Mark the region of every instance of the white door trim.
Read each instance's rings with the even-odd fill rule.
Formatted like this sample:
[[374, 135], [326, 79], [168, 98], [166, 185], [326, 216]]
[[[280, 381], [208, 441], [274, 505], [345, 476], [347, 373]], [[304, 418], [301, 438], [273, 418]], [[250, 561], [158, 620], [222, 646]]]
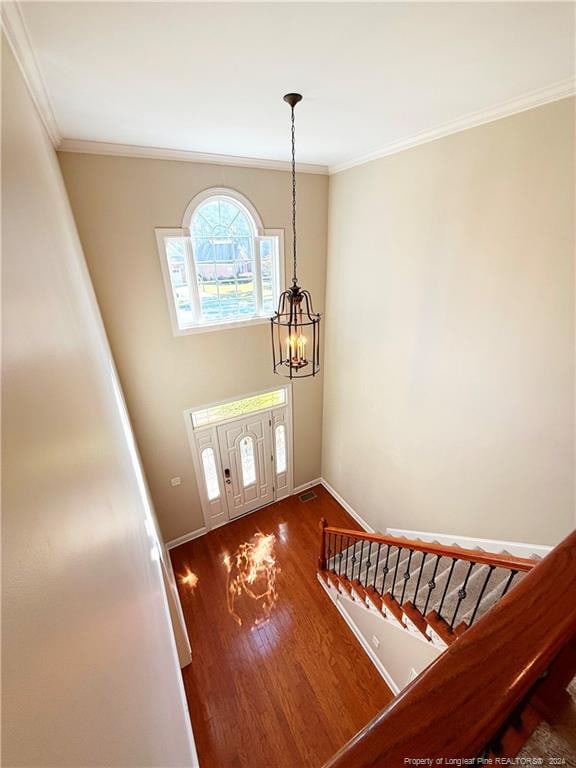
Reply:
[[[274, 462], [274, 449], [272, 443], [272, 411], [258, 411], [241, 417], [234, 421], [219, 425], [217, 429], [221, 466], [225, 476], [224, 488], [229, 520], [241, 517], [256, 509], [276, 501]], [[245, 483], [241, 445], [244, 440], [248, 440], [251, 445], [254, 470], [253, 482]], [[285, 413], [287, 408], [283, 406]]]
[[[183, 411], [186, 432], [191, 451], [196, 480], [204, 519], [204, 528], [199, 530], [199, 535], [231, 522], [226, 511], [226, 517], [220, 518], [215, 522], [210, 519], [211, 503], [208, 499], [203, 476], [203, 469], [197, 443], [197, 434], [211, 431], [217, 442], [217, 427], [244, 418], [249, 414], [243, 414], [233, 418], [225, 419], [203, 426], [194, 428], [192, 418], [194, 412], [233, 402], [247, 398], [268, 393], [284, 387], [286, 391], [286, 404], [271, 407], [259, 413], [269, 413], [273, 421], [272, 414], [279, 409], [286, 408], [287, 414], [286, 418], [288, 449], [288, 487], [275, 496], [277, 501], [293, 494], [293, 466], [294, 454], [293, 445], [294, 441], [292, 385], [287, 383], [253, 392], [242, 394], [226, 399], [194, 406]], [[218, 471], [222, 498], [225, 504], [223, 481], [219, 466]], [[272, 430], [272, 450], [275, 458], [275, 436]], [[274, 485], [276, 478], [275, 470], [276, 462], [274, 462]], [[254, 410], [255, 415], [260, 412]]]

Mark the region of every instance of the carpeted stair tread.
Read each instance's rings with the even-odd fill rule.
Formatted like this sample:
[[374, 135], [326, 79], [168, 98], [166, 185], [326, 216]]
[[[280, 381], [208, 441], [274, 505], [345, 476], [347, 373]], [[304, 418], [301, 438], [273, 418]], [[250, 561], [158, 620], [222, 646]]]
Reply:
[[554, 764], [576, 768], [576, 678], [574, 678], [567, 689], [571, 697], [568, 706], [554, 726], [544, 720], [540, 723], [517, 756], [518, 760], [523, 760], [539, 758], [544, 760], [543, 765], [550, 765]]
[[[501, 596], [511, 570], [477, 563], [465, 560], [455, 560], [448, 556], [437, 557], [433, 554], [408, 549], [401, 543], [412, 539], [403, 538], [399, 540], [399, 546], [380, 545], [361, 540], [352, 541], [344, 536], [342, 540], [332, 539], [330, 545], [336, 549], [346, 544], [341, 552], [331, 553], [327, 563], [328, 570], [333, 570], [339, 578], [355, 583], [358, 594], [369, 589], [382, 596], [389, 594], [399, 603], [409, 602], [422, 613], [438, 612], [442, 601], [441, 617], [449, 624], [456, 626], [470, 623], [474, 614], [475, 621], [487, 612]], [[519, 571], [515, 576], [509, 588], [513, 588], [525, 574]], [[467, 573], [470, 571], [463, 598], [461, 593]], [[487, 551], [478, 546], [474, 550], [481, 553]], [[537, 561], [542, 559], [534, 553], [531, 558]], [[510, 555], [505, 549], [501, 554]], [[433, 589], [429, 588], [433, 578]], [[454, 544], [459, 549], [467, 549]], [[482, 593], [480, 604], [476, 607]], [[439, 544], [436, 540], [430, 543]]]

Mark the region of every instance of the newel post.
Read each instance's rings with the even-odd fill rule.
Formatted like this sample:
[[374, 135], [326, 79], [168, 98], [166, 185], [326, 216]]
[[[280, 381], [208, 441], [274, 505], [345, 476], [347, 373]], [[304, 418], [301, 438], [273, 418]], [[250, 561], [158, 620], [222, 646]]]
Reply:
[[326, 569], [325, 544], [325, 537], [326, 539], [325, 529], [328, 524], [326, 518], [322, 517], [320, 521], [319, 525], [321, 533], [321, 542], [320, 555], [318, 559], [318, 567], [321, 571]]

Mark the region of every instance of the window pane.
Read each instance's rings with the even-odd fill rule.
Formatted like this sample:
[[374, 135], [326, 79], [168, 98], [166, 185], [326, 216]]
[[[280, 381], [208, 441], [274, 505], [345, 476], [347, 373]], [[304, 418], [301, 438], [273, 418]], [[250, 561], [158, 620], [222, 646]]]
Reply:
[[196, 210], [191, 225], [192, 240], [201, 300], [202, 320], [206, 322], [232, 321], [250, 318], [256, 316], [256, 303], [254, 279], [254, 226], [244, 210], [230, 199], [210, 198]]
[[277, 237], [261, 238], [260, 243], [261, 271], [263, 307], [264, 314], [271, 315], [276, 311], [277, 293]]
[[275, 432], [276, 474], [280, 474], [286, 471], [287, 466], [286, 453], [286, 434], [284, 425], [277, 425]]
[[212, 231], [214, 227], [219, 225], [220, 221], [220, 208], [218, 200], [213, 198], [206, 201], [199, 207], [194, 216], [192, 224], [192, 231], [195, 235], [199, 226], [203, 231]]
[[219, 319], [218, 296], [219, 287], [216, 278], [216, 266], [212, 263], [199, 263], [197, 267], [199, 298], [203, 316], [208, 319], [212, 318]]
[[192, 415], [193, 427], [198, 427], [232, 418], [238, 416], [262, 410], [266, 410], [286, 403], [286, 391], [283, 387], [271, 392], [265, 393], [218, 405], [209, 408], [196, 411]]
[[192, 324], [194, 320], [190, 292], [190, 278], [188, 271], [185, 248], [185, 239], [180, 237], [168, 237], [165, 241], [168, 266], [174, 301], [179, 327], [183, 328]]
[[253, 441], [251, 437], [245, 436], [240, 442], [240, 448], [241, 464], [243, 480], [243, 485], [245, 488], [256, 483], [256, 473]]
[[252, 236], [254, 233], [254, 229], [251, 225], [247, 217], [244, 213], [240, 213], [234, 220], [230, 226], [230, 232], [237, 236]]
[[220, 497], [220, 491], [213, 448], [205, 448], [202, 452], [202, 461], [205, 479], [208, 498], [211, 501]]

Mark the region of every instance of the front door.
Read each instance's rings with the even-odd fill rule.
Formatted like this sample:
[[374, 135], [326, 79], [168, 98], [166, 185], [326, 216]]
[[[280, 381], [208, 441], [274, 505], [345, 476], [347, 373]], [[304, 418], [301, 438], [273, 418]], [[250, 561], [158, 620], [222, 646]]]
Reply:
[[270, 414], [266, 412], [250, 415], [218, 427], [218, 437], [229, 517], [232, 519], [274, 501], [273, 473], [274, 461], [272, 448]]

